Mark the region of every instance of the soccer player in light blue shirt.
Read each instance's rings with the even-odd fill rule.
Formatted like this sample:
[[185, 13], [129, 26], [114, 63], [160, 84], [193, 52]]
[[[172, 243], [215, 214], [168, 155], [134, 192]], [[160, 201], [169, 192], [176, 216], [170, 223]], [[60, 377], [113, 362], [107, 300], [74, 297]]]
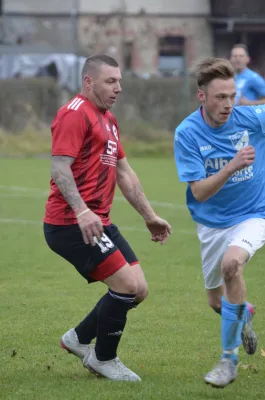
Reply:
[[255, 253], [265, 242], [265, 105], [234, 107], [236, 92], [233, 68], [229, 61], [222, 59], [210, 58], [201, 62], [197, 67], [196, 75], [198, 87], [198, 95], [201, 107], [185, 119], [176, 129], [174, 141], [174, 153], [180, 182], [187, 182], [186, 201], [193, 220], [197, 223], [197, 231], [200, 242], [203, 274], [209, 305], [221, 315], [221, 335], [223, 352], [219, 363], [204, 378], [205, 382], [218, 387], [225, 387], [237, 377], [238, 352], [241, 342], [247, 354], [254, 354], [257, 347], [257, 339], [252, 327], [254, 307], [246, 301], [246, 289], [243, 277], [243, 267]]
[[237, 91], [235, 101], [235, 105], [257, 105], [265, 103], [265, 81], [262, 76], [247, 67], [250, 61], [250, 59], [247, 46], [243, 44], [235, 44], [231, 51], [231, 55], [230, 60], [235, 70], [235, 75], [236, 89]]

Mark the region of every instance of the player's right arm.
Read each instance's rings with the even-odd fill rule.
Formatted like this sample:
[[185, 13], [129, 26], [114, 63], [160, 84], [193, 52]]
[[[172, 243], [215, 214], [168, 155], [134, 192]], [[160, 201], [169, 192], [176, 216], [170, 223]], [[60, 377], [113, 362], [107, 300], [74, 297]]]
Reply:
[[239, 151], [231, 161], [214, 175], [206, 178], [206, 173], [202, 158], [200, 154], [199, 150], [189, 137], [188, 132], [184, 135], [176, 131], [174, 145], [174, 150], [177, 167], [180, 179], [180, 181], [189, 183], [193, 195], [196, 200], [200, 202], [204, 202], [217, 193], [225, 184], [236, 171], [240, 170], [253, 163], [255, 158], [255, 151], [252, 146], [248, 146]]
[[202, 202], [207, 200], [218, 192], [235, 172], [240, 170], [246, 167], [254, 162], [255, 156], [255, 149], [251, 146], [247, 146], [239, 151], [231, 161], [214, 175], [211, 176], [202, 180], [189, 182], [191, 189], [193, 195], [197, 201]]
[[51, 177], [66, 201], [74, 211], [85, 243], [95, 245], [94, 236], [101, 240], [103, 229], [102, 223], [100, 217], [98, 216], [89, 209], [79, 193], [72, 171], [71, 167], [80, 151], [84, 137], [87, 131], [87, 126], [84, 119], [80, 114], [75, 111], [71, 111], [55, 121], [52, 126], [52, 154]]
[[52, 156], [51, 169], [51, 176], [57, 187], [58, 187], [64, 198], [71, 207], [75, 213], [77, 215], [87, 209], [86, 204], [81, 197], [76, 185], [71, 168], [71, 165], [74, 163], [75, 159], [74, 157], [64, 156]]

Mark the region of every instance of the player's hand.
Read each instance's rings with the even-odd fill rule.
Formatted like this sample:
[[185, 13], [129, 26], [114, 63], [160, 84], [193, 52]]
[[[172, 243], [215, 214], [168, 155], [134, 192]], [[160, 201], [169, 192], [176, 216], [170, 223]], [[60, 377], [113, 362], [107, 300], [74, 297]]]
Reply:
[[103, 225], [101, 220], [100, 217], [90, 210], [89, 210], [78, 217], [77, 216], [77, 221], [83, 236], [84, 242], [93, 246], [95, 246], [95, 242], [94, 237], [96, 237], [98, 241], [101, 241], [101, 238], [104, 231], [103, 230]]
[[255, 150], [253, 146], [246, 146], [237, 153], [234, 158], [230, 161], [228, 165], [232, 169], [232, 173], [240, 170], [248, 166], [254, 162], [255, 158]]
[[240, 98], [238, 102], [238, 105], [243, 105], [247, 106], [252, 104], [252, 102], [245, 97], [244, 96]]
[[147, 227], [151, 233], [151, 240], [155, 242], [160, 242], [161, 246], [162, 245], [167, 241], [169, 236], [171, 233], [171, 227], [168, 223], [168, 222], [161, 218], [157, 216], [156, 215], [153, 219], [145, 221]]

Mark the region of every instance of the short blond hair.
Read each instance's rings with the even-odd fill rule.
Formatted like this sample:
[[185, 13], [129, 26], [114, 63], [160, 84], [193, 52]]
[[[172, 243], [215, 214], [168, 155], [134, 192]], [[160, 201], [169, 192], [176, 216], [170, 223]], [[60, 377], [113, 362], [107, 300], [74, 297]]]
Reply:
[[234, 78], [234, 70], [232, 64], [228, 60], [220, 58], [209, 57], [201, 61], [196, 65], [195, 70], [195, 75], [197, 82], [199, 88], [207, 85], [213, 80], [218, 78], [226, 80], [229, 79]]

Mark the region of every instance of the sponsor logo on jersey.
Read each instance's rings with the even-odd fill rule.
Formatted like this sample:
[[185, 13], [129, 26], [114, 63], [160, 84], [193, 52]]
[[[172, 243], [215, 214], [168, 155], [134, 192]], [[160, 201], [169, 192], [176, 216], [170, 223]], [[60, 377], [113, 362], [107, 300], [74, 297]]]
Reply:
[[115, 125], [113, 125], [112, 128], [113, 133], [116, 139], [119, 140], [118, 135], [117, 129]]

